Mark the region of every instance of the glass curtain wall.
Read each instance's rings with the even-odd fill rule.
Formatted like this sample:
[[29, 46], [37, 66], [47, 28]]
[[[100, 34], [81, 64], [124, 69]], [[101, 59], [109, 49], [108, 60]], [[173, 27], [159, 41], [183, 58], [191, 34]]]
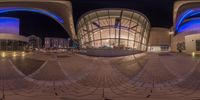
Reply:
[[84, 15], [79, 21], [77, 26], [79, 39], [80, 40], [80, 44], [82, 48], [114, 48], [129, 49], [145, 51], [147, 48], [147, 43], [149, 35], [150, 25], [150, 24], [147, 18], [142, 14], [136, 11], [129, 10], [123, 9], [101, 9], [103, 10], [98, 10], [90, 12]]
[[27, 42], [12, 40], [0, 40], [0, 51], [21, 51], [25, 50], [26, 45], [27, 47]]

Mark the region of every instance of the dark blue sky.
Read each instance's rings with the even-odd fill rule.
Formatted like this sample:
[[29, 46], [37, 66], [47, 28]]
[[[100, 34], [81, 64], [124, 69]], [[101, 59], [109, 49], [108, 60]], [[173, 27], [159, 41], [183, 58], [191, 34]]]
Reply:
[[148, 17], [153, 27], [170, 27], [172, 26], [173, 8], [173, 4], [175, 0], [72, 0], [73, 7], [74, 13], [75, 23], [76, 23], [78, 18], [84, 13], [90, 10], [96, 9], [99, 8], [127, 8], [136, 10], [143, 13], [144, 14]]

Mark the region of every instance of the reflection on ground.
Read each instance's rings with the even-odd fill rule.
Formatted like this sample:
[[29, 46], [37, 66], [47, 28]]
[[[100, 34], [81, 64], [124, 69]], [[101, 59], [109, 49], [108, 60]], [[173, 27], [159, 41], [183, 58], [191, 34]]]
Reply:
[[90, 57], [83, 55], [67, 53], [58, 54], [56, 53], [30, 53], [23, 57], [18, 57], [14, 58], [10, 57], [0, 58], [0, 95], [2, 99], [11, 100], [81, 100], [134, 100], [132, 99], [141, 100], [149, 99], [152, 100], [169, 100], [173, 99], [190, 100], [196, 100], [200, 99], [200, 67], [199, 58], [194, 58], [184, 54], [178, 54], [174, 53], [162, 54], [145, 53], [122, 57], [113, 57], [109, 58], [97, 57]]

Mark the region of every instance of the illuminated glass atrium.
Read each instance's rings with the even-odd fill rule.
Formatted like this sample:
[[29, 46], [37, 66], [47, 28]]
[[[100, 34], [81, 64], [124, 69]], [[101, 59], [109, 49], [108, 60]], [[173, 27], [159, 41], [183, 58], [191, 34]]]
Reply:
[[147, 43], [149, 35], [150, 27], [150, 23], [148, 19], [144, 15], [139, 12], [133, 10], [125, 9], [98, 9], [86, 13], [80, 18], [77, 26], [78, 34], [79, 41], [82, 48], [110, 48], [127, 49], [145, 51], [147, 48]]

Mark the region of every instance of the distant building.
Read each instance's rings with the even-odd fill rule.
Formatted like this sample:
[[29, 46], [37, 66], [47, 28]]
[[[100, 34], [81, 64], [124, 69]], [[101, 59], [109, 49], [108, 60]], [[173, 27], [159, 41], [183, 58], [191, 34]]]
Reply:
[[25, 37], [19, 34], [19, 27], [20, 19], [11, 17], [0, 17], [0, 51], [22, 51], [26, 50], [27, 42], [28, 44], [28, 39]]
[[165, 28], [157, 27], [152, 27], [150, 33], [148, 47], [148, 52], [169, 52], [170, 50], [170, 44], [171, 46], [170, 41], [171, 43], [170, 38], [171, 40], [169, 33], [169, 29]]
[[34, 35], [29, 35], [31, 36], [28, 36], [29, 43], [29, 47], [32, 49], [38, 49], [42, 48], [42, 42], [41, 38]]
[[70, 47], [69, 46], [69, 39], [61, 38], [50, 37], [46, 37], [45, 40], [45, 48], [47, 49], [51, 49], [49, 48], [54, 49], [62, 49]]

